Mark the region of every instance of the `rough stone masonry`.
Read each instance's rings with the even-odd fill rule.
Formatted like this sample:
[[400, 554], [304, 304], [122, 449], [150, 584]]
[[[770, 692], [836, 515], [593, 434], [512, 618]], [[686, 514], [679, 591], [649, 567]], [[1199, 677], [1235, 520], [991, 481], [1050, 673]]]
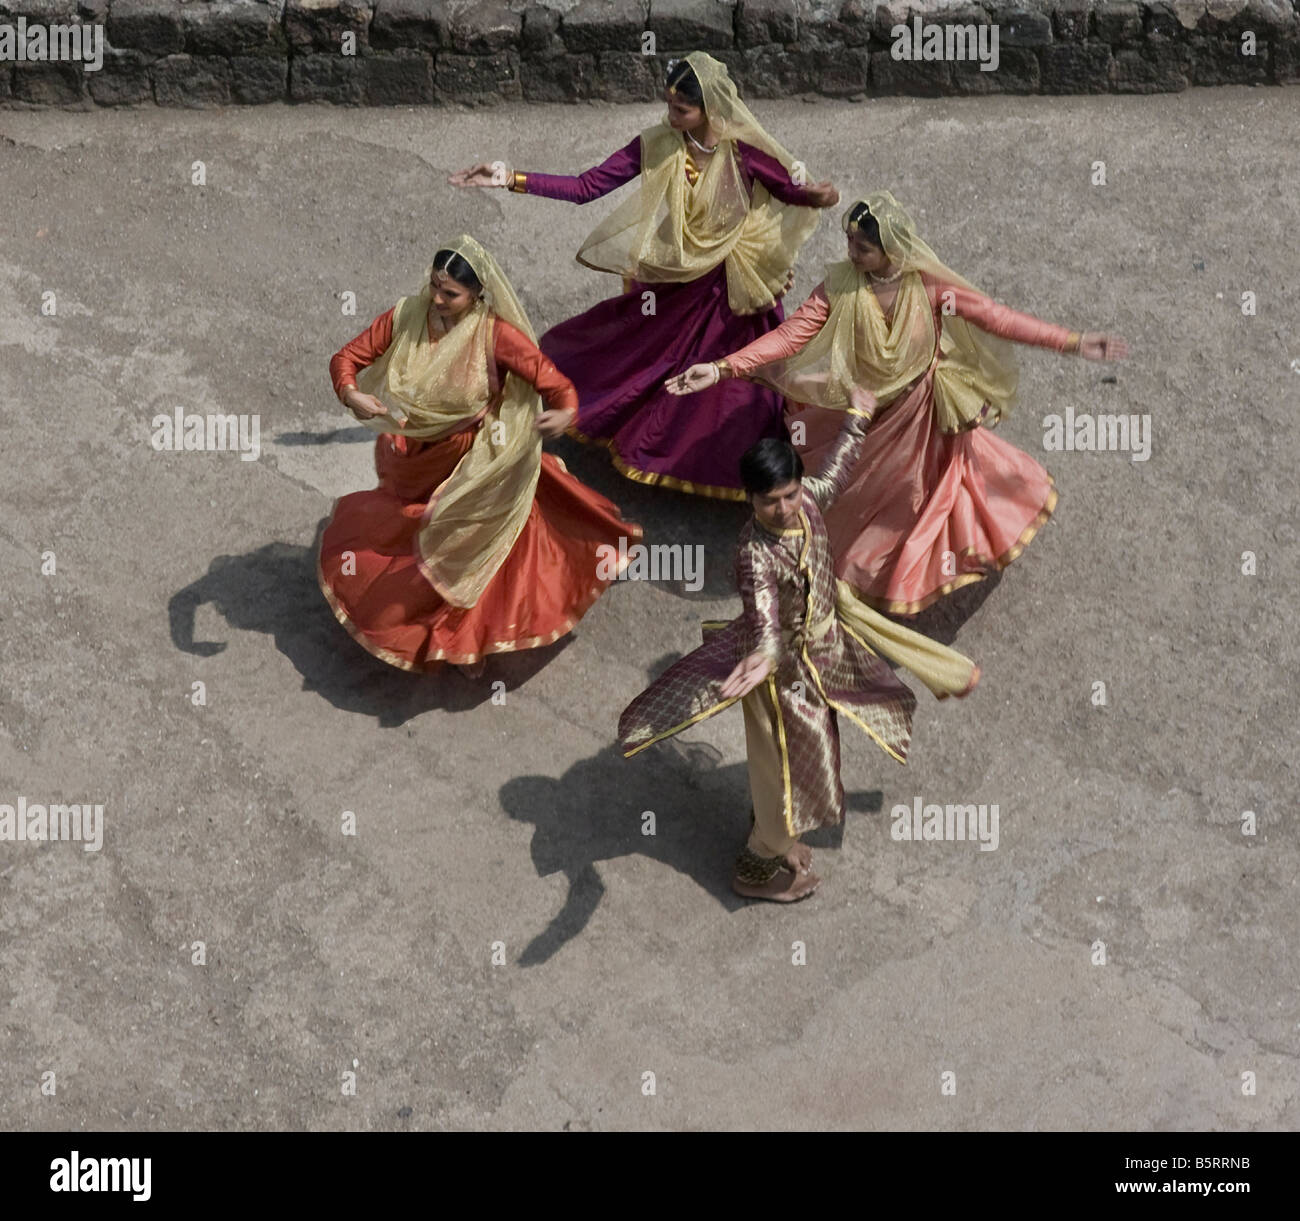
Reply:
[[[1221, 84], [1284, 85], [1300, 81], [1300, 0], [1164, 0], [1160, 3], [1046, 0], [973, 4], [958, 0], [513, 0], [15, 0], [0, 0], [0, 107], [176, 106], [197, 108], [287, 101], [382, 106], [653, 100], [667, 59], [700, 48], [724, 60], [746, 96], [764, 98], [811, 95], [858, 100], [880, 95], [1150, 93]], [[102, 29], [102, 64], [68, 55], [78, 24]], [[982, 30], [985, 46], [996, 31], [996, 59], [979, 63], [960, 48]]]

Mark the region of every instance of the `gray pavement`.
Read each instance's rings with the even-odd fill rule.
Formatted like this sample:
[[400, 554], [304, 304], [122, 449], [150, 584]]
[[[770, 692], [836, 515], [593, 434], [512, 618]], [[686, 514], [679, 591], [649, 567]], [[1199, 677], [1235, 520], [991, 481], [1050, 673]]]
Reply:
[[[585, 169], [657, 116], [658, 106], [361, 112], [320, 108], [0, 114], [0, 801], [103, 803], [104, 846], [0, 842], [0, 1125], [6, 1128], [703, 1128], [732, 1127], [1260, 1129], [1300, 1125], [1296, 804], [1296, 418], [1300, 387], [1296, 94], [1225, 88], [1149, 98], [1007, 98], [761, 104], [763, 121], [846, 198], [883, 185], [914, 207], [922, 232], [950, 263], [997, 298], [1057, 322], [1124, 333], [1134, 356], [1117, 369], [1024, 350], [1021, 407], [1002, 432], [1049, 467], [1062, 493], [1056, 517], [995, 586], [926, 622], [983, 664], [984, 684], [961, 704], [922, 697], [906, 770], [846, 729], [845, 776], [852, 803], [843, 835], [818, 839], [822, 891], [794, 909], [741, 905], [726, 884], [748, 818], [740, 716], [724, 716], [630, 762], [611, 746], [618, 710], [670, 659], [697, 644], [699, 620], [736, 613], [729, 572], [742, 509], [643, 488], [613, 474], [604, 455], [562, 441], [557, 452], [659, 542], [702, 543], [709, 566], [701, 593], [649, 582], [617, 584], [562, 646], [491, 663], [506, 700], [456, 674], [411, 677], [369, 658], [337, 626], [316, 589], [310, 545], [335, 496], [373, 484], [369, 438], [333, 401], [325, 366], [337, 346], [416, 283], [440, 238], [469, 229], [500, 257], [540, 331], [615, 290], [571, 255], [610, 202], [585, 207], [444, 186], [448, 170], [496, 155], [524, 169]], [[175, 410], [258, 414], [261, 456], [154, 450], [149, 421]], [[922, 801], [998, 803], [999, 847], [892, 840], [890, 811]], [[1151, 453], [1043, 452], [1043, 416], [1066, 411], [1150, 413]], [[835, 218], [825, 218], [798, 271], [798, 301], [840, 250]]]

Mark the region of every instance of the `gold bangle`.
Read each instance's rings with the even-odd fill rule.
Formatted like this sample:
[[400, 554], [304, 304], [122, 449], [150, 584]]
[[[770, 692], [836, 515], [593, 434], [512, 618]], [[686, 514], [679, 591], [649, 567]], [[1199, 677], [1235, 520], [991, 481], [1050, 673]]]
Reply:
[[1081, 333], [1077, 332], [1070, 332], [1067, 339], [1063, 352], [1068, 353], [1076, 353], [1080, 350], [1082, 337]]
[[512, 171], [511, 180], [507, 187], [511, 192], [518, 193], [527, 193], [526, 188], [526, 174], [518, 171]]
[[735, 374], [728, 363], [725, 358], [713, 361], [713, 363], [718, 372], [718, 381], [726, 379], [734, 378]]

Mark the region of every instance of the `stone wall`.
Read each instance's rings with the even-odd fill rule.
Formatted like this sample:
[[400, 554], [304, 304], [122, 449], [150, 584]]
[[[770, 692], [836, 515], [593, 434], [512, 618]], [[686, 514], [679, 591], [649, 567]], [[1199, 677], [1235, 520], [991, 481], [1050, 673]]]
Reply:
[[[276, 0], [0, 0], [0, 107], [151, 105], [197, 107], [284, 101], [371, 105], [493, 104], [502, 102], [643, 101], [657, 98], [665, 60], [701, 48], [725, 61], [748, 98], [807, 94], [859, 100], [869, 96], [1009, 93], [1148, 93], [1219, 84], [1293, 84], [1300, 80], [1300, 0], [1164, 0], [1160, 3], [1041, 0], [973, 4], [960, 0], [516, 0]], [[88, 72], [80, 62], [13, 62], [20, 33], [72, 23], [102, 29], [102, 68]], [[969, 58], [925, 58], [929, 25], [984, 26], [997, 33], [997, 68], [987, 71]], [[910, 58], [900, 58], [896, 27], [920, 20], [923, 37]], [[961, 54], [956, 42], [943, 48], [946, 56]]]

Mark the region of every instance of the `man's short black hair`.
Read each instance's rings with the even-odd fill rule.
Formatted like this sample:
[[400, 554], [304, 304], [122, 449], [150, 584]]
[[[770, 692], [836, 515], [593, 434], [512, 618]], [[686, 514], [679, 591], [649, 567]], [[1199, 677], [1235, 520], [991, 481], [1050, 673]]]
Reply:
[[740, 471], [743, 486], [748, 494], [765, 494], [777, 487], [803, 478], [804, 466], [800, 454], [789, 442], [778, 438], [764, 438], [749, 448], [741, 458]]

